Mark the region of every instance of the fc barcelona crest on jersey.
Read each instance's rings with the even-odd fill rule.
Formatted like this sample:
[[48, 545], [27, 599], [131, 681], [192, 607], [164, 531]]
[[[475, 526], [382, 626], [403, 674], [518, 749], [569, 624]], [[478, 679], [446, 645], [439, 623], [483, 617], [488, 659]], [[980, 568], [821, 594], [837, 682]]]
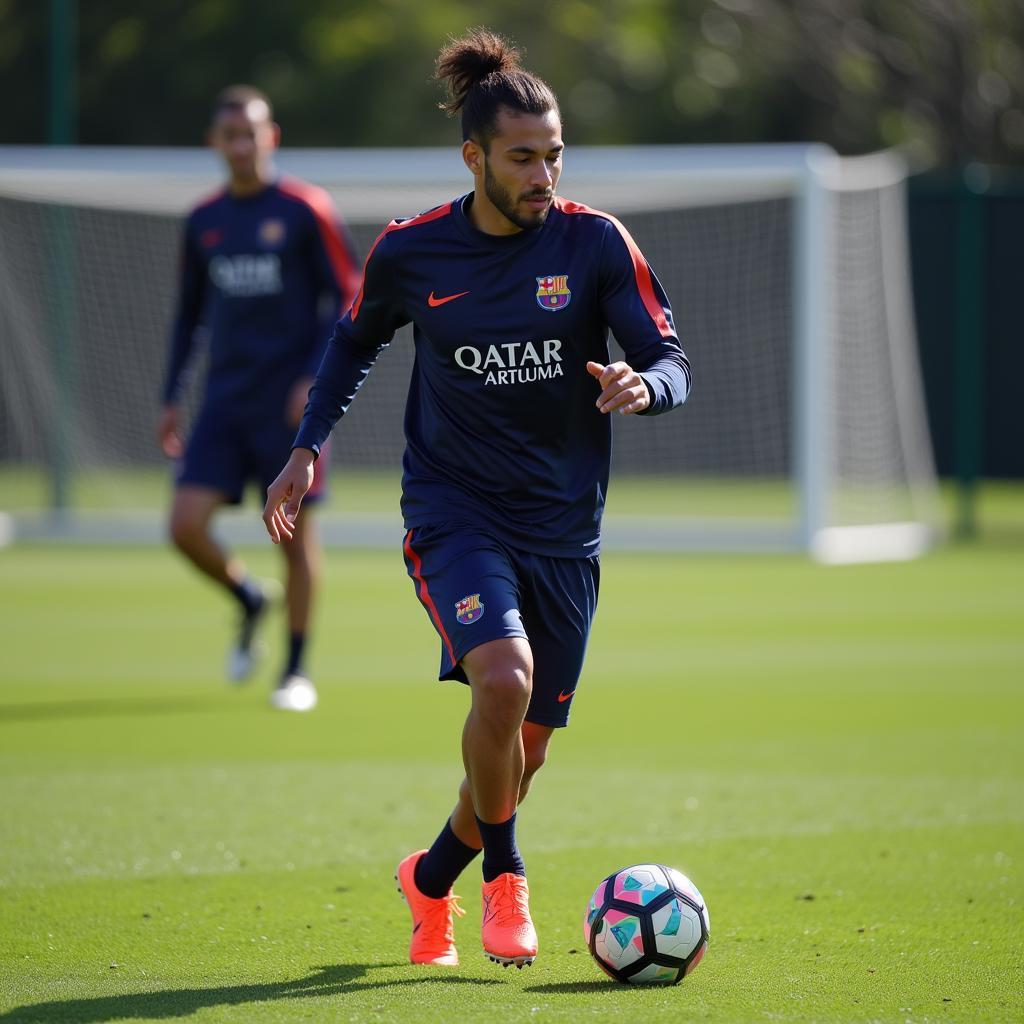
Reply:
[[259, 237], [262, 244], [269, 248], [276, 248], [283, 242], [286, 230], [284, 221], [277, 218], [271, 218], [263, 221], [259, 228]]
[[459, 623], [465, 625], [471, 624], [481, 618], [484, 612], [484, 606], [480, 599], [480, 593], [465, 596], [455, 603], [456, 617]]
[[567, 285], [568, 275], [549, 275], [537, 278], [537, 286], [536, 299], [541, 308], [550, 311], [557, 311], [565, 308], [570, 303], [571, 293]]

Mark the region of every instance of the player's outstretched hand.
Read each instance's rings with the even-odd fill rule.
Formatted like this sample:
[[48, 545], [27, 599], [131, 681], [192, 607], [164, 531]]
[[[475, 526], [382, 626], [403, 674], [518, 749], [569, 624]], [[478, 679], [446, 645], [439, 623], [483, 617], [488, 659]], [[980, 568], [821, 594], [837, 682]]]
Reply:
[[650, 395], [642, 377], [625, 362], [617, 362], [605, 365], [590, 361], [586, 365], [587, 372], [596, 379], [602, 390], [596, 402], [597, 408], [603, 413], [617, 412], [624, 415], [637, 413], [647, 409], [650, 404]]
[[171, 404], [163, 406], [156, 430], [158, 444], [166, 457], [176, 459], [182, 456], [184, 449], [181, 427], [180, 412], [178, 406]]
[[271, 540], [276, 544], [292, 538], [295, 528], [294, 524], [303, 498], [312, 484], [314, 455], [310, 449], [296, 447], [280, 473], [267, 489], [267, 501], [264, 508], [263, 519]]

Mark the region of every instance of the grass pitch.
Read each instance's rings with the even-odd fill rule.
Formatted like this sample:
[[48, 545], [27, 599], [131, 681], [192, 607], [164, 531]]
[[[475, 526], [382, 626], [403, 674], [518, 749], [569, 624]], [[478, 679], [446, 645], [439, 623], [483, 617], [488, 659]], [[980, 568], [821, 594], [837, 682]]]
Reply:
[[[390, 878], [400, 856], [433, 839], [450, 808], [460, 773], [456, 751], [467, 698], [462, 687], [434, 682], [438, 645], [405, 577], [399, 552], [333, 551], [311, 664], [322, 706], [308, 717], [274, 714], [265, 699], [282, 650], [276, 621], [265, 673], [249, 687], [231, 690], [219, 675], [234, 613], [168, 549], [9, 548], [0, 557], [0, 1021], [417, 1021], [1012, 1021], [1024, 1018], [1024, 547], [1012, 540], [947, 548], [912, 564], [822, 570], [798, 557], [605, 556], [601, 605], [571, 727], [561, 734], [519, 817], [542, 953], [530, 970], [503, 972], [480, 954], [477, 866], [457, 886], [470, 913], [456, 925], [463, 965], [446, 971], [406, 965], [408, 918]], [[652, 858], [681, 868], [700, 886], [711, 910], [712, 946], [699, 970], [678, 988], [634, 990], [604, 979], [582, 946], [581, 921], [587, 897], [605, 873]], [[246, 555], [263, 574], [276, 571], [275, 553], [264, 547]]]

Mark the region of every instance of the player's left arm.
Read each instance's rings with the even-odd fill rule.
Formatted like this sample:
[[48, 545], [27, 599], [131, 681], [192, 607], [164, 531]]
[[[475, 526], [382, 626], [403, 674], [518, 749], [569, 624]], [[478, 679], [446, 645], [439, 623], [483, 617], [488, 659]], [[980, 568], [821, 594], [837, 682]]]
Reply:
[[652, 269], [626, 229], [616, 221], [608, 219], [600, 255], [599, 289], [602, 314], [623, 349], [625, 360], [606, 364], [591, 361], [586, 367], [602, 389], [596, 404], [602, 412], [656, 415], [681, 405], [689, 394], [691, 379], [690, 365], [677, 336], [668, 298]]
[[184, 450], [182, 403], [185, 375], [194, 348], [196, 330], [199, 325], [205, 301], [206, 285], [206, 266], [197, 240], [193, 220], [191, 216], [186, 222], [183, 232], [180, 254], [181, 265], [179, 283], [178, 307], [170, 342], [163, 393], [163, 402], [156, 430], [158, 442], [165, 455], [170, 458], [179, 458]]

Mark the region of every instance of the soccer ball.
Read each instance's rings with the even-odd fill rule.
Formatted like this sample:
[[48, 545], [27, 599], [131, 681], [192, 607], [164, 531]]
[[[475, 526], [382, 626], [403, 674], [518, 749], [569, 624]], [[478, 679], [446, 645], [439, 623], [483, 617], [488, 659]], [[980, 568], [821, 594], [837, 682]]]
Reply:
[[602, 970], [617, 981], [636, 984], [677, 984], [696, 968], [706, 951], [710, 932], [709, 914], [701, 894], [687, 877], [675, 869], [655, 864], [639, 864], [622, 869], [604, 879], [597, 887], [588, 904], [583, 923], [585, 940], [592, 955]]

